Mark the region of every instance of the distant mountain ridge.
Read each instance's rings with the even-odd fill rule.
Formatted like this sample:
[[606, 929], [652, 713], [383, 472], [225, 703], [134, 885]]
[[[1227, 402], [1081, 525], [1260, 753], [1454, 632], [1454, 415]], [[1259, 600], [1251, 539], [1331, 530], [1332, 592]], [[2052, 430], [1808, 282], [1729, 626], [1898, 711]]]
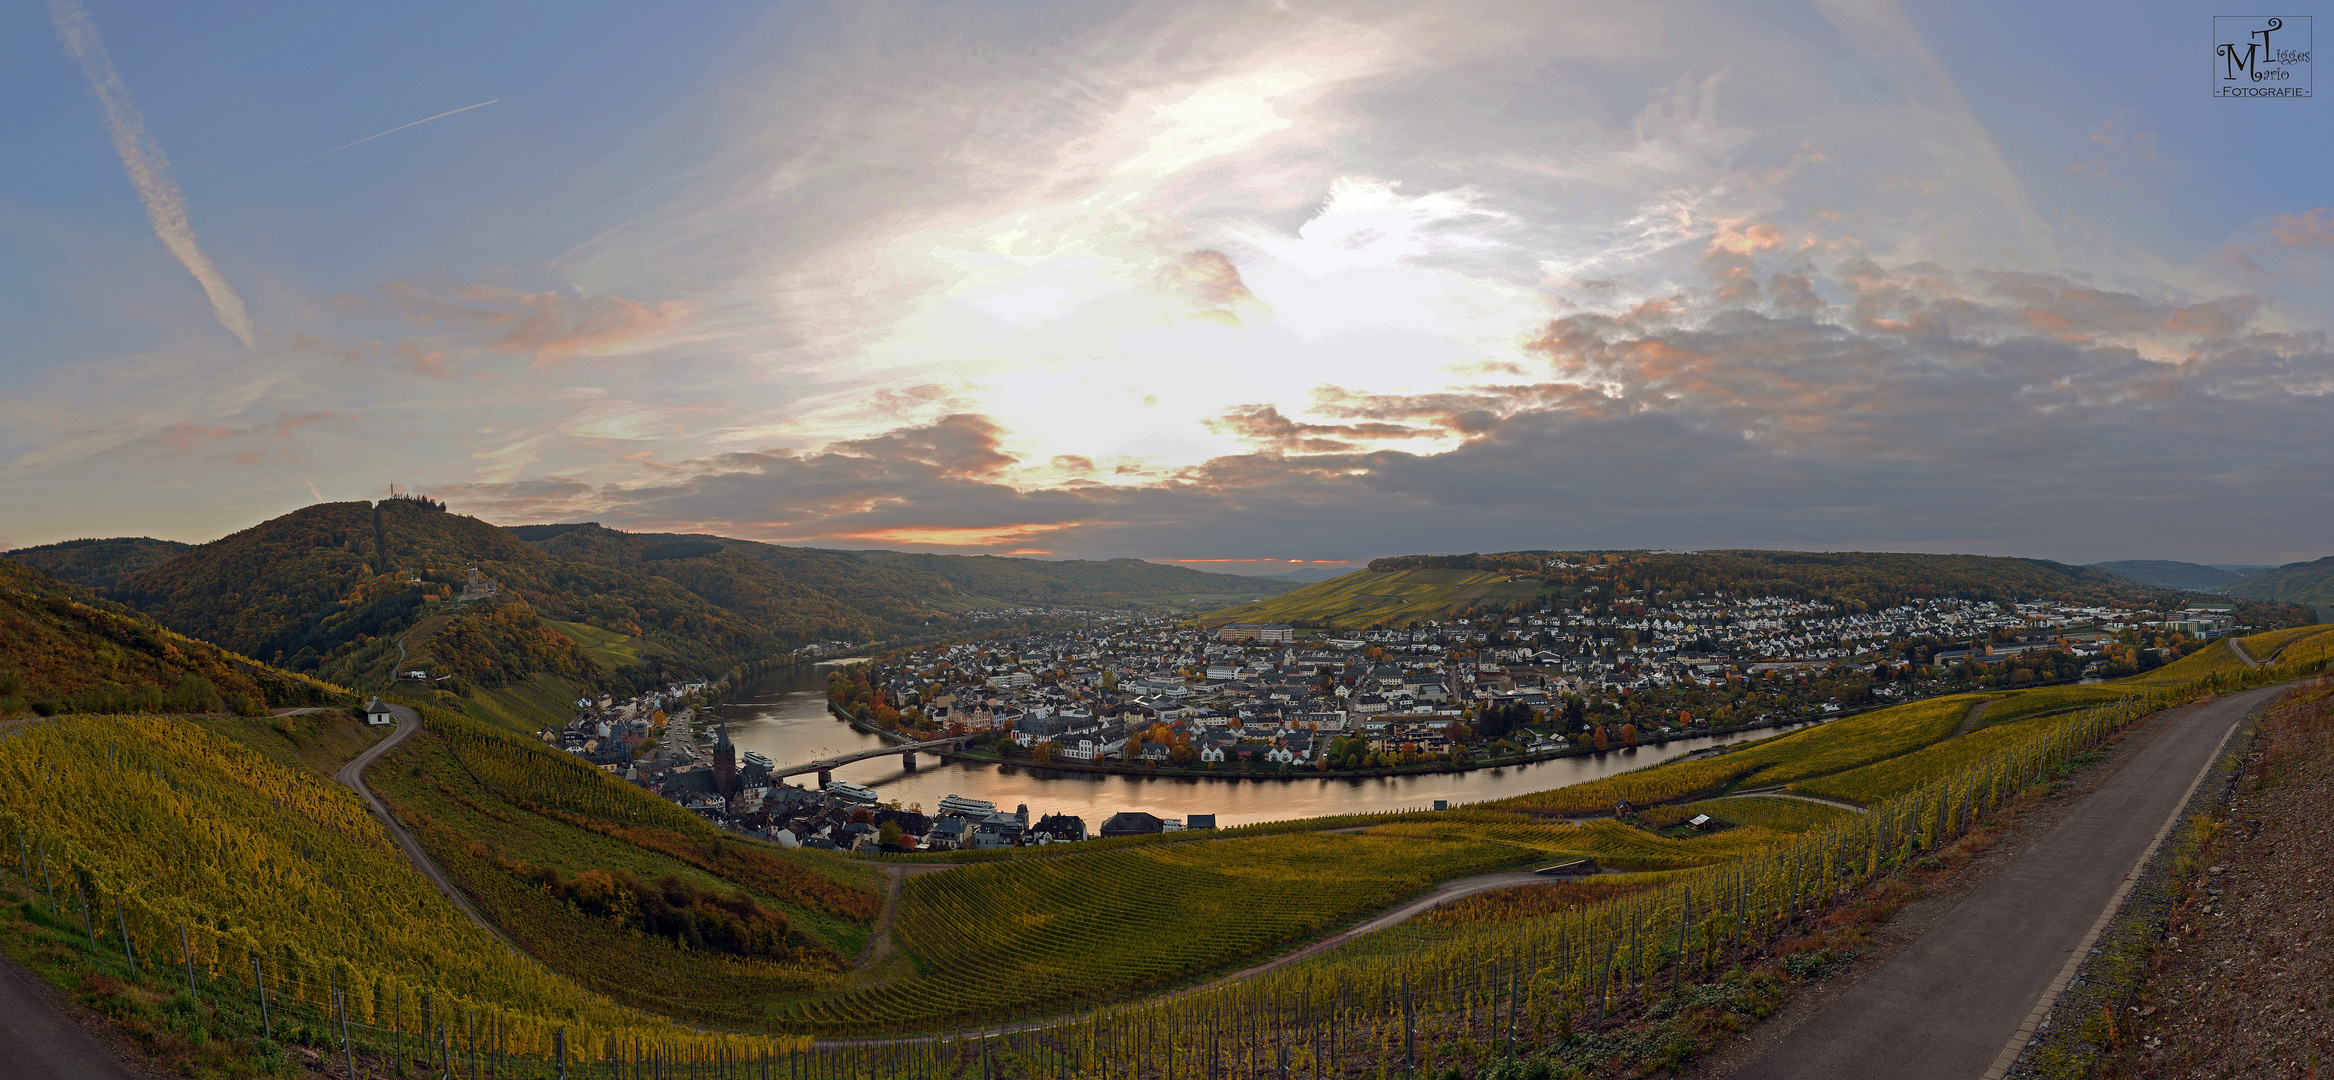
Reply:
[[1552, 601], [1601, 604], [1725, 591], [1737, 595], [1776, 595], [1827, 601], [1857, 612], [1930, 596], [1972, 599], [2052, 598], [2085, 601], [2169, 602], [2172, 595], [2101, 569], [2016, 557], [1895, 553], [1723, 550], [1690, 553], [1526, 551], [1486, 554], [1400, 556], [1373, 560], [1367, 569], [1303, 587], [1266, 601], [1217, 609], [1202, 616], [1204, 621], [1274, 621], [1347, 628], [1401, 624], [1444, 613], [1469, 610], [1514, 611]]
[[2290, 564], [2249, 576], [2225, 589], [2230, 595], [2252, 599], [2283, 601], [2310, 605], [2323, 621], [2334, 621], [2334, 555], [2314, 561]]
[[127, 538], [81, 539], [5, 551], [1, 557], [37, 567], [64, 582], [83, 588], [101, 590], [115, 586], [122, 577], [148, 569], [190, 549], [193, 545], [144, 537]]
[[2139, 583], [2163, 588], [2182, 589], [2220, 589], [2241, 580], [2248, 575], [2226, 568], [2168, 560], [2122, 560], [2088, 565]]
[[1, 558], [56, 571], [192, 637], [338, 682], [373, 686], [398, 667], [453, 678], [456, 691], [514, 686], [545, 675], [570, 683], [634, 686], [690, 675], [716, 675], [740, 662], [770, 658], [822, 639], [872, 642], [946, 632], [972, 610], [1005, 607], [1111, 607], [1267, 596], [1291, 585], [1131, 560], [1062, 561], [797, 548], [714, 536], [620, 532], [589, 523], [500, 527], [416, 498], [312, 505], [200, 546], [139, 539], [77, 541], [0, 554]]

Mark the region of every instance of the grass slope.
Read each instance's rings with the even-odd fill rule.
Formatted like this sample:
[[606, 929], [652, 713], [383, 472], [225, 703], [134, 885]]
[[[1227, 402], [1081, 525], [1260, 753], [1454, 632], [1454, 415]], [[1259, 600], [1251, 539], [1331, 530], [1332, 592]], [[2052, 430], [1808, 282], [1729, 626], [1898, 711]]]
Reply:
[[1084, 852], [1066, 857], [995, 862], [914, 878], [907, 884], [892, 924], [898, 945], [915, 957], [920, 975], [792, 1005], [782, 1014], [788, 1022], [818, 1031], [895, 1033], [1100, 1002], [1173, 985], [1265, 955], [1443, 880], [1517, 862], [1531, 853], [1510, 844], [1476, 841], [1422, 843], [1395, 837], [1306, 833], [1188, 843], [1158, 843]]
[[[866, 927], [818, 910], [793, 906], [739, 885], [688, 861], [526, 809], [476, 780], [436, 734], [423, 734], [393, 752], [377, 769], [376, 786], [438, 862], [527, 951], [583, 985], [617, 1000], [663, 1014], [740, 1025], [758, 1024], [763, 1018], [762, 1002], [828, 986], [865, 941]], [[512, 869], [516, 866], [554, 869], [567, 879], [592, 870], [622, 870], [651, 883], [668, 877], [721, 893], [744, 892], [767, 908], [785, 911], [794, 927], [793, 958], [783, 963], [693, 949], [586, 914]]]
[[1540, 582], [1531, 579], [1513, 580], [1506, 574], [1481, 570], [1428, 568], [1385, 572], [1363, 570], [1306, 586], [1264, 601], [1213, 610], [1200, 617], [1209, 625], [1231, 622], [1284, 622], [1340, 627], [1363, 627], [1380, 623], [1399, 625], [1477, 603], [1499, 603], [1536, 598], [1543, 591]]

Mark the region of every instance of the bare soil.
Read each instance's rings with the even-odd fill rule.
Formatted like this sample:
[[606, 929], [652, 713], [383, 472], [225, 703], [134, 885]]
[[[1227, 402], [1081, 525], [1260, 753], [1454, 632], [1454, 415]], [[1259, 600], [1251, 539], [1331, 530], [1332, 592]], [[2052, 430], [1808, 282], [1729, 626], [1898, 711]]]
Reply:
[[2334, 1078], [2334, 904], [2334, 826], [2334, 691], [2322, 683], [2289, 699], [2262, 721], [2235, 797], [2184, 875], [2165, 936], [2150, 961], [2151, 973], [2134, 1001], [2107, 1025], [2113, 1047], [2095, 1075], [2120, 1078]]

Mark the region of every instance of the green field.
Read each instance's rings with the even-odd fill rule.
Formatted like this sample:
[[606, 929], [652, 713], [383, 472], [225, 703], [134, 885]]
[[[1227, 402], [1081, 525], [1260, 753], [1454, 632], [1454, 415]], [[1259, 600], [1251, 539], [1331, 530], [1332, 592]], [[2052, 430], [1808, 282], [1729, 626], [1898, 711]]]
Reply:
[[1212, 625], [1230, 622], [1283, 622], [1361, 628], [1380, 623], [1399, 625], [1477, 603], [1502, 603], [1539, 597], [1544, 586], [1535, 580], [1512, 581], [1500, 573], [1451, 569], [1422, 569], [1382, 573], [1359, 571], [1250, 604], [1216, 609], [1201, 616], [1203, 622]]
[[1509, 844], [1483, 841], [1431, 842], [1367, 835], [1306, 833], [1275, 836], [1127, 847], [1057, 858], [982, 864], [916, 878], [907, 884], [892, 924], [899, 945], [915, 957], [921, 976], [783, 1006], [780, 1021], [813, 1030], [895, 1033], [1067, 1007], [1084, 1007], [1119, 996], [1165, 988], [1275, 952], [1446, 879], [1520, 862], [1532, 853]]
[[[588, 692], [588, 687], [547, 672], [537, 672], [523, 681], [496, 688], [474, 690], [469, 698], [457, 699], [463, 712], [472, 718], [509, 731], [528, 733], [563, 724], [576, 715], [574, 701]], [[448, 700], [441, 694], [441, 702]]]
[[587, 624], [544, 619], [544, 623], [575, 641], [585, 655], [604, 668], [611, 670], [641, 664], [648, 656], [671, 653], [642, 638]]

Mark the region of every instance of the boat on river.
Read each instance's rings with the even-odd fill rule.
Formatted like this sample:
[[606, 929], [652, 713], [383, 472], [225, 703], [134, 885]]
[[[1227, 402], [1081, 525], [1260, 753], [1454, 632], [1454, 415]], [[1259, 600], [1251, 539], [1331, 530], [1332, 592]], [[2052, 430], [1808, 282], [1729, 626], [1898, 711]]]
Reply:
[[846, 781], [836, 780], [826, 785], [824, 790], [829, 794], [850, 802], [872, 804], [879, 801], [877, 793], [871, 788]]

